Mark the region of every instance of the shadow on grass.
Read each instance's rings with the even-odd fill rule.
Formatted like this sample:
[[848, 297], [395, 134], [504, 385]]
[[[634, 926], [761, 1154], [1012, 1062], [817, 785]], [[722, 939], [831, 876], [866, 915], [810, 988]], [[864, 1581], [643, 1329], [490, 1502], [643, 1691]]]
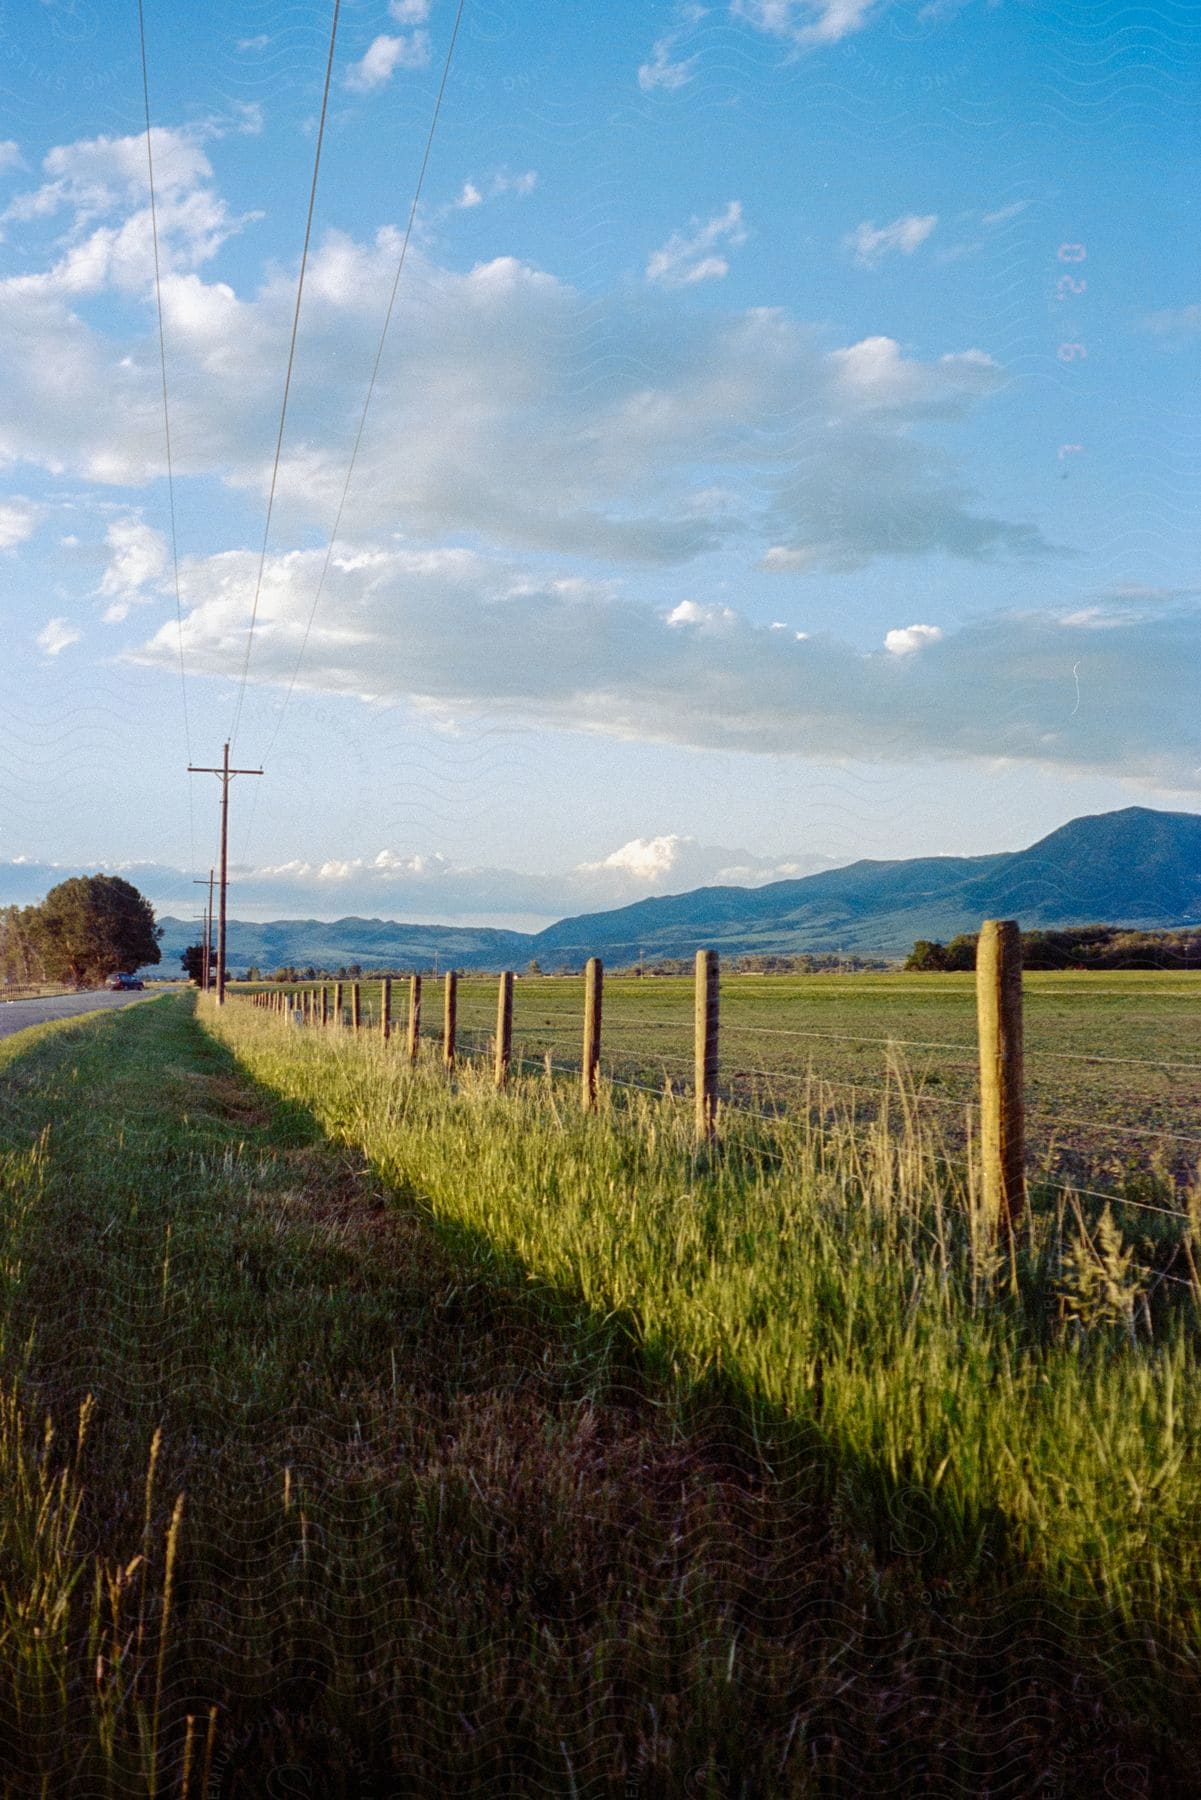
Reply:
[[[253, 1793], [288, 1768], [302, 1793], [505, 1791], [644, 1796], [698, 1794], [1192, 1794], [1186, 1751], [1197, 1748], [1191, 1665], [1099, 1609], [1076, 1606], [1019, 1564], [1000, 1515], [956, 1516], [938, 1493], [897, 1480], [824, 1430], [820, 1392], [808, 1419], [766, 1405], [727, 1376], [690, 1376], [670, 1339], [643, 1340], [630, 1314], [602, 1314], [543, 1282], [478, 1231], [434, 1218], [415, 1192], [387, 1188], [302, 1105], [253, 1080], [228, 1048], [180, 1018], [161, 1031], [150, 1011], [91, 1027], [113, 1051], [168, 1039], [164, 1078], [187, 1118], [147, 1112], [131, 1160], [123, 1255], [143, 1257], [128, 1279], [152, 1284], [162, 1239], [145, 1182], [163, 1158], [279, 1158], [279, 1183], [217, 1200], [202, 1245], [229, 1291], [214, 1302], [196, 1281], [188, 1356], [210, 1337], [219, 1405], [184, 1383], [138, 1379], [120, 1399], [141, 1438], [165, 1415], [165, 1464], [189, 1433], [201, 1446], [171, 1470], [197, 1494], [176, 1593], [178, 1711], [222, 1707], [222, 1763], [214, 1763], [212, 1792]], [[278, 1415], [279, 1393], [238, 1431], [225, 1415], [264, 1341], [275, 1344], [276, 1372], [304, 1401], [299, 1422]], [[28, 1233], [23, 1252], [43, 1269], [34, 1294], [51, 1304], [65, 1217], [97, 1239], [99, 1224], [73, 1194]], [[266, 1509], [283, 1480], [282, 1463], [311, 1498], [298, 1557], [293, 1517]], [[127, 1343], [153, 1373], [162, 1352], [153, 1315]], [[286, 1234], [269, 1232], [272, 1211], [294, 1231], [313, 1284], [306, 1290]], [[349, 1308], [379, 1249], [379, 1294]], [[36, 1082], [56, 1056], [39, 1044], [24, 1071]], [[85, 1381], [88, 1340], [63, 1390]], [[268, 1615], [253, 1643], [245, 1619], [259, 1609]], [[244, 1351], [228, 1378], [215, 1363]], [[345, 1312], [324, 1290], [346, 1286]], [[294, 1317], [271, 1313], [293, 1295]]]

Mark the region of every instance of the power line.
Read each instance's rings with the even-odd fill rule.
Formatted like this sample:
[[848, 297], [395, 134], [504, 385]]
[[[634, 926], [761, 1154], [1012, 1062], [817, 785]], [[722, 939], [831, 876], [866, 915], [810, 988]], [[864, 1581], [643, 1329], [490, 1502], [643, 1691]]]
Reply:
[[428, 165], [466, 0], [459, 1], [429, 127], [390, 295], [369, 381], [321, 572], [296, 663], [267, 753], [268, 758], [273, 749], [304, 658], [311, 630], [331, 564], [334, 545], [339, 533], [347, 497], [360, 449], [369, 409], [376, 384]]
[[[176, 605], [182, 706], [188, 762], [191, 762], [190, 724], [186, 683], [173, 470], [173, 462], [161, 285], [161, 271], [157, 227], [157, 210], [153, 163], [152, 140], [143, 0], [138, 0], [139, 38], [146, 132], [147, 159], [160, 364], [174, 591]], [[190, 860], [195, 867], [195, 831], [192, 781], [188, 780]]]
[[341, 0], [335, 0], [311, 185], [285, 378], [262, 545], [240, 685], [230, 738], [231, 744], [236, 738], [245, 695], [254, 633], [264, 573], [294, 363], [299, 321], [311, 234], [335, 49]]

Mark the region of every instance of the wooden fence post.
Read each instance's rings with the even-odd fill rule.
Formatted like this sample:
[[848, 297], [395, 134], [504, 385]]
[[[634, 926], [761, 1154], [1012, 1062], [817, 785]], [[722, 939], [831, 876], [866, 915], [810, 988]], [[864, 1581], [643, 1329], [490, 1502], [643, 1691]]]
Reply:
[[585, 997], [581, 1075], [581, 1100], [584, 1110], [592, 1110], [596, 1107], [602, 1027], [603, 962], [594, 956], [587, 961], [585, 969]]
[[446, 973], [444, 983], [443, 1029], [442, 1054], [444, 1066], [448, 1072], [454, 1069], [456, 1058], [457, 988], [457, 972], [452, 970]]
[[335, 983], [334, 992], [334, 1024], [339, 1028], [343, 1026], [344, 1020], [344, 996], [343, 983], [340, 981]]
[[711, 1143], [715, 1135], [717, 1110], [719, 1007], [719, 957], [716, 951], [699, 950], [696, 955], [695, 984], [695, 1073], [696, 1135], [699, 1143]]
[[323, 984], [320, 991], [320, 1023], [323, 1028], [327, 1027], [329, 1022], [329, 995], [327, 986]]
[[497, 1088], [503, 1087], [507, 1080], [511, 1058], [512, 1037], [513, 971], [503, 971], [499, 981], [497, 1020], [495, 1047], [495, 1084]]
[[386, 1043], [390, 1040], [391, 1026], [392, 981], [390, 977], [382, 977], [381, 982], [381, 992], [380, 1005], [381, 1017], [380, 1024], [382, 1040]]
[[981, 1089], [981, 1161], [984, 1204], [999, 1233], [1010, 1240], [1023, 1211], [1025, 1194], [1022, 985], [1022, 957], [1020, 927], [1015, 921], [986, 920], [982, 926], [977, 946], [976, 977]]
[[361, 1027], [362, 1016], [361, 1011], [361, 984], [357, 980], [351, 984], [351, 1027], [354, 1032], [358, 1032]]
[[420, 1039], [421, 999], [422, 977], [415, 973], [410, 977], [409, 992], [408, 1031], [408, 1056], [411, 1064], [417, 1064]]

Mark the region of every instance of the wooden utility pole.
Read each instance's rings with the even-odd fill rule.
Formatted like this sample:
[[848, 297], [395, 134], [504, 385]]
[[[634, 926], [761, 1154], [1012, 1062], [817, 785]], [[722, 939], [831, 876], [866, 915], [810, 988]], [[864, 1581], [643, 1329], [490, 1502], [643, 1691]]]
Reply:
[[212, 911], [214, 871], [211, 867], [207, 882], [202, 878], [194, 879], [193, 885], [208, 886], [208, 900], [205, 918], [205, 933], [203, 946], [201, 991], [208, 992], [210, 985], [211, 959]]
[[494, 1074], [496, 1088], [503, 1087], [507, 1080], [511, 1058], [513, 995], [513, 971], [503, 971], [499, 980]]
[[263, 769], [231, 769], [229, 762], [229, 741], [224, 744], [223, 763], [221, 768], [188, 766], [188, 772], [207, 772], [215, 774], [222, 782], [220, 860], [219, 915], [217, 955], [217, 1003], [223, 1007], [225, 999], [227, 893], [228, 879], [227, 868], [229, 787], [231, 779], [240, 774], [262, 776]]
[[456, 1058], [457, 988], [457, 971], [451, 970], [446, 973], [444, 980], [443, 1033], [442, 1051], [444, 1067], [450, 1072], [454, 1069]]
[[977, 944], [977, 1001], [981, 1088], [981, 1154], [983, 1199], [988, 1217], [996, 1221], [998, 1233], [1010, 1240], [1025, 1206], [1022, 981], [1021, 929], [1015, 921], [984, 921]]
[[407, 1045], [410, 1064], [416, 1064], [419, 1054], [422, 980], [420, 974], [413, 973], [410, 978], [409, 988], [408, 1033]]
[[714, 1139], [716, 1123], [718, 1078], [719, 986], [719, 957], [716, 951], [701, 950], [696, 953], [695, 978], [695, 1070], [696, 1135], [699, 1142], [709, 1144]]
[[585, 968], [585, 999], [581, 1077], [581, 1101], [585, 1110], [592, 1110], [596, 1107], [602, 1027], [603, 965], [601, 959], [594, 957], [587, 961]]

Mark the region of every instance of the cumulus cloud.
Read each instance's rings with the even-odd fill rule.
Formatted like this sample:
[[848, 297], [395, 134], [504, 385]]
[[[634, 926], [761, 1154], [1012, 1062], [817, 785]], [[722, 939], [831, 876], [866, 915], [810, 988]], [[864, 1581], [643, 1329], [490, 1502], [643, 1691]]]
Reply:
[[905, 656], [913, 654], [929, 644], [939, 642], [943, 636], [941, 628], [925, 624], [915, 624], [904, 628], [896, 628], [888, 631], [884, 640], [886, 651], [895, 656]]
[[0, 551], [12, 549], [29, 538], [37, 526], [40, 514], [39, 508], [18, 498], [0, 503]]
[[706, 280], [723, 278], [730, 270], [726, 256], [716, 253], [719, 246], [736, 246], [745, 242], [747, 233], [743, 224], [741, 202], [731, 200], [723, 211], [703, 223], [694, 218], [690, 232], [674, 232], [662, 247], [650, 255], [646, 270], [647, 279], [673, 287], [689, 286]]
[[863, 221], [843, 239], [844, 247], [851, 252], [856, 262], [862, 267], [874, 269], [890, 254], [912, 255], [934, 231], [938, 218], [937, 214], [923, 215], [908, 214], [901, 216], [884, 226], [878, 228], [873, 221]]
[[730, 14], [745, 20], [764, 34], [789, 41], [800, 49], [835, 43], [863, 28], [876, 5], [876, 0], [731, 0]]
[[[1002, 384], [1003, 372], [978, 349], [921, 362], [882, 336], [831, 351], [780, 308], [684, 309], [676, 292], [714, 274], [723, 249], [746, 235], [737, 201], [658, 252], [650, 289], [594, 296], [512, 256], [451, 270], [411, 247], [353, 484], [354, 527], [432, 540], [466, 533], [505, 550], [660, 564], [686, 561], [748, 535], [768, 544], [774, 566], [853, 569], [880, 555], [1042, 553], [1048, 548], [1033, 528], [980, 514], [947, 452], [928, 447], [913, 430], [925, 420], [964, 418]], [[0, 456], [118, 486], [139, 486], [165, 472], [148, 238], [125, 260], [113, 250], [129, 218], [83, 233], [84, 267], [0, 280]], [[286, 354], [295, 294], [293, 270], [271, 271], [256, 293], [206, 278], [182, 253], [163, 275], [163, 309], [172, 358], [176, 478], [212, 475], [259, 498], [267, 491], [271, 445], [262, 423], [277, 407], [276, 372]], [[401, 236], [391, 225], [365, 243], [333, 231], [312, 251], [276, 506], [282, 531], [328, 530], [344, 480], [348, 410], [356, 368], [366, 382], [377, 340], [380, 300], [392, 287]], [[76, 209], [123, 204], [141, 219], [144, 139], [103, 140], [50, 153], [54, 182], [70, 181]], [[207, 193], [211, 217], [222, 209], [210, 188], [207, 155], [195, 134], [166, 134], [163, 177], [182, 200]], [[104, 291], [135, 287], [143, 315], [82, 313], [73, 301], [87, 283]], [[529, 191], [535, 173], [501, 170], [473, 184], [477, 193]], [[595, 382], [599, 357], [611, 378]]]
[[458, 209], [469, 209], [477, 207], [486, 201], [510, 194], [525, 198], [535, 190], [538, 178], [535, 169], [513, 174], [504, 168], [497, 171], [481, 185], [470, 179], [465, 181], [453, 205]]
[[152, 597], [145, 592], [146, 587], [158, 581], [166, 569], [168, 548], [163, 534], [135, 517], [113, 521], [106, 530], [105, 539], [110, 555], [98, 590], [101, 597], [109, 599], [111, 603], [103, 616], [106, 623], [117, 623], [126, 617], [132, 605], [144, 602]]
[[427, 31], [416, 30], [396, 35], [380, 34], [374, 39], [362, 58], [350, 67], [343, 78], [344, 86], [352, 92], [367, 93], [375, 90], [387, 83], [397, 69], [424, 69], [430, 61], [430, 41]]
[[[705, 844], [691, 835], [666, 834], [631, 840], [608, 855], [566, 867], [521, 869], [460, 863], [435, 850], [385, 848], [377, 852], [234, 866], [231, 900], [233, 915], [242, 918], [297, 917], [327, 919], [351, 915], [389, 918], [408, 923], [488, 923], [529, 930], [583, 912], [624, 905], [649, 896], [714, 885], [756, 887], [834, 867], [834, 859], [814, 853], [767, 855]], [[148, 862], [60, 864], [22, 858], [0, 863], [0, 905], [39, 901], [51, 887], [73, 875], [102, 871], [130, 879], [161, 912], [181, 913], [191, 891], [192, 871]]]
[[38, 634], [35, 641], [40, 649], [49, 657], [56, 657], [65, 649], [80, 640], [83, 633], [64, 617], [55, 617], [50, 620]]
[[[1151, 778], [1190, 776], [1198, 761], [1193, 674], [1201, 642], [1197, 610], [1145, 606], [1139, 618], [1100, 633], [1038, 610], [983, 618], [956, 629], [902, 628], [907, 654], [890, 647], [864, 653], [828, 637], [780, 633], [726, 608], [658, 609], [599, 583], [540, 580], [467, 550], [350, 552], [336, 561], [300, 675], [301, 685], [377, 700], [406, 700], [432, 717], [486, 712], [526, 723], [705, 748], [788, 754], [827, 761], [853, 756], [900, 762], [926, 758], [1006, 759]], [[191, 670], [228, 675], [244, 645], [256, 557], [240, 551], [185, 565], [184, 651]], [[272, 684], [289, 681], [306, 625], [320, 551], [268, 559], [251, 679]], [[180, 652], [173, 621], [137, 652], [139, 660], [172, 667]], [[1084, 701], [1073, 712], [1075, 664]]]
[[[29, 299], [96, 294], [107, 288], [133, 294], [148, 291], [155, 272], [146, 134], [119, 138], [104, 136], [53, 148], [42, 161], [43, 183], [14, 197], [0, 217], [2, 226], [21, 226], [68, 214], [61, 254], [48, 270], [9, 278], [4, 287]], [[212, 167], [202, 146], [203, 138], [259, 129], [259, 119], [253, 109], [242, 109], [232, 121], [211, 119], [191, 128], [156, 127], [151, 131], [160, 268], [168, 271], [197, 269], [258, 213], [234, 216], [212, 186]]]
[[704, 845], [693, 836], [674, 834], [634, 838], [599, 860], [581, 862], [573, 872], [573, 884], [605, 897], [612, 905], [641, 894], [677, 893], [703, 886], [761, 886], [774, 881], [794, 879], [832, 866], [832, 859], [819, 855], [762, 857], [748, 852]]

